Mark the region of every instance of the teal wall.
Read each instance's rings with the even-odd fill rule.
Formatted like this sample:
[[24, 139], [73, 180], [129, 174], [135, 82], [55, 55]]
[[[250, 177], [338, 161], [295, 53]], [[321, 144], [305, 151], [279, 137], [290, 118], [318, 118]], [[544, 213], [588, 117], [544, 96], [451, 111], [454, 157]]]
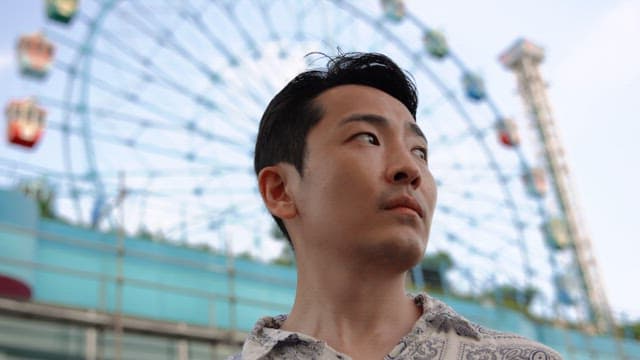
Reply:
[[[0, 258], [7, 257], [20, 262], [30, 262], [34, 260], [37, 240], [34, 231], [37, 227], [39, 220], [38, 211], [35, 203], [22, 194], [17, 192], [7, 191], [0, 189], [0, 222], [10, 224], [25, 230], [18, 232], [4, 231], [0, 229]], [[5, 274], [21, 281], [27, 284], [33, 285], [34, 281], [34, 271], [32, 268], [15, 264], [10, 264], [0, 261], [0, 274]]]
[[[0, 191], [0, 272], [17, 277], [32, 286], [34, 301], [111, 312], [120, 306], [122, 313], [133, 316], [249, 331], [260, 316], [287, 312], [294, 297], [296, 274], [294, 269], [239, 259], [234, 259], [178, 245], [128, 237], [123, 238], [123, 257], [118, 256], [118, 234], [106, 234], [49, 220], [38, 218], [36, 208], [32, 201], [17, 193]], [[579, 332], [559, 329], [536, 324], [520, 313], [507, 309], [441, 296], [443, 300], [464, 316], [487, 327], [521, 334], [547, 344], [572, 358], [591, 358], [595, 352], [602, 358], [618, 358], [618, 349], [624, 349], [627, 356], [634, 353], [640, 360], [640, 343], [628, 340], [616, 342], [610, 337], [587, 336]], [[121, 287], [117, 280], [120, 267], [122, 276]]]

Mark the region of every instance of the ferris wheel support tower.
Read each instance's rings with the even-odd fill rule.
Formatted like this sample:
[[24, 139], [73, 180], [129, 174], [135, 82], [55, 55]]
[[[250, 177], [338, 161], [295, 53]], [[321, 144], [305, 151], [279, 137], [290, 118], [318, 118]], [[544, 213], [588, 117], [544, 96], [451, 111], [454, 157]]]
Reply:
[[543, 160], [550, 173], [550, 180], [567, 224], [567, 232], [578, 263], [580, 276], [589, 300], [590, 315], [591, 319], [599, 330], [607, 330], [612, 323], [610, 310], [593, 251], [590, 239], [582, 223], [575, 197], [572, 191], [570, 175], [563, 147], [558, 136], [551, 109], [546, 92], [546, 87], [539, 70], [539, 64], [544, 60], [544, 50], [540, 47], [525, 39], [518, 40], [500, 56], [501, 63], [515, 73], [517, 79], [519, 92], [536, 130], [543, 148]]

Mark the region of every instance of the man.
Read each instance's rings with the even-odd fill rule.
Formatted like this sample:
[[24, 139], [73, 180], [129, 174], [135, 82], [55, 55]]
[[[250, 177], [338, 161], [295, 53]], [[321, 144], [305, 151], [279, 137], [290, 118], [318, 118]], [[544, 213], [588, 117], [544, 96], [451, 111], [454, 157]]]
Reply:
[[421, 260], [425, 251], [436, 202], [436, 186], [428, 165], [427, 139], [416, 123], [417, 96], [415, 85], [400, 68], [387, 57], [379, 54], [350, 53], [330, 59], [326, 71], [309, 71], [298, 75], [269, 104], [261, 120], [255, 151], [255, 168], [262, 200], [295, 250], [298, 278], [295, 302], [289, 315], [263, 318], [256, 325], [236, 359], [446, 359], [560, 359], [559, 355], [549, 348], [518, 336], [487, 330], [462, 318], [444, 304], [424, 294], [409, 297], [405, 292], [405, 273]]

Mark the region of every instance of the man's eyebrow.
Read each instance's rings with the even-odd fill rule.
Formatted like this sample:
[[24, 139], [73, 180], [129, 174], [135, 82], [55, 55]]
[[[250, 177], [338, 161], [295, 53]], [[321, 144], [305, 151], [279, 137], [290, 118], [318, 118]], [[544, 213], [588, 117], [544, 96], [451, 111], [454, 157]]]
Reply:
[[389, 120], [385, 117], [373, 114], [353, 114], [341, 120], [339, 125], [342, 126], [352, 122], [366, 122], [375, 125], [379, 126], [388, 127], [389, 125]]
[[425, 135], [417, 124], [418, 123], [413, 122], [411, 123], [408, 124], [408, 125], [411, 131], [415, 133], [416, 135], [420, 137], [428, 144], [428, 141]]
[[[352, 122], [366, 122], [376, 126], [389, 127], [389, 120], [382, 116], [374, 114], [353, 114], [340, 121], [340, 126], [342, 126]], [[427, 143], [428, 142], [426, 137], [418, 125], [414, 122], [411, 122], [406, 125], [412, 133], [421, 138]]]

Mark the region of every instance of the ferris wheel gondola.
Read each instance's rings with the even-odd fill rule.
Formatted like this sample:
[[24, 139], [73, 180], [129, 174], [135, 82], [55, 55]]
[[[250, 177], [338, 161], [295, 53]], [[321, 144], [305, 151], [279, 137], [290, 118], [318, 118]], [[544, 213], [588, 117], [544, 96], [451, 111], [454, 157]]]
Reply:
[[53, 59], [55, 47], [42, 33], [33, 33], [35, 34], [24, 35], [19, 38], [16, 50], [21, 74], [32, 77], [43, 79], [46, 76], [50, 69]]
[[46, 9], [48, 18], [54, 21], [61, 22], [59, 23], [67, 24], [71, 22], [77, 11], [78, 5], [78, 0], [46, 0]]
[[33, 98], [18, 100], [13, 100], [8, 103], [5, 111], [7, 123], [7, 132], [8, 142], [22, 147], [33, 148], [41, 139], [44, 133], [46, 112], [43, 108], [38, 105]]

